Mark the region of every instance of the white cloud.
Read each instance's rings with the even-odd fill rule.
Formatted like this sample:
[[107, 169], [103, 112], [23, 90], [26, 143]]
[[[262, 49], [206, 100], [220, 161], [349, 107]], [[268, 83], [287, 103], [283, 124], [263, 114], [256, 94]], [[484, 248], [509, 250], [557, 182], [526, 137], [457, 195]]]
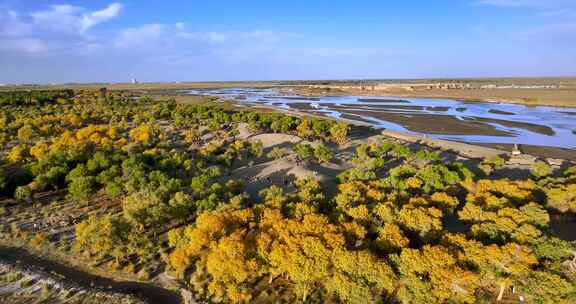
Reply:
[[213, 31], [207, 32], [197, 32], [188, 30], [185, 24], [181, 22], [173, 24], [147, 24], [131, 28], [123, 29], [116, 38], [114, 45], [119, 48], [131, 48], [135, 51], [146, 52], [157, 51], [168, 52], [171, 48], [175, 48], [181, 46], [185, 48], [190, 48], [192, 47], [205, 49], [236, 48], [252, 45], [258, 47], [264, 45], [272, 45], [278, 42], [283, 34], [276, 33], [271, 31], [262, 30], [217, 32]]
[[67, 5], [53, 5], [47, 10], [34, 12], [30, 14], [31, 17], [35, 26], [41, 29], [49, 29], [58, 32], [83, 33], [96, 25], [114, 18], [120, 13], [122, 6], [120, 3], [113, 3], [101, 10], [91, 12], [82, 7]]
[[48, 31], [66, 33], [76, 33], [79, 29], [79, 23], [80, 17], [77, 15], [83, 10], [82, 8], [69, 5], [51, 5], [50, 9], [31, 13], [30, 15], [32, 19], [32, 26], [39, 31]]
[[137, 27], [124, 29], [120, 32], [119, 36], [114, 44], [117, 47], [122, 48], [151, 47], [156, 44], [161, 43], [162, 40], [166, 41], [169, 37], [168, 38], [169, 33], [170, 35], [168, 26], [161, 24], [148, 24]]
[[209, 32], [205, 34], [205, 36], [209, 41], [219, 43], [225, 42], [229, 40], [230, 38], [231, 37], [227, 34], [218, 32]]
[[50, 48], [48, 44], [42, 40], [30, 38], [10, 38], [6, 39], [2, 39], [0, 45], [0, 50], [9, 51], [22, 52], [30, 54], [36, 54], [43, 53], [49, 50]]
[[122, 6], [120, 3], [112, 3], [105, 9], [85, 14], [83, 14], [80, 20], [80, 28], [83, 32], [98, 24], [114, 18], [121, 12]]
[[0, 36], [19, 36], [30, 32], [31, 28], [31, 25], [21, 21], [19, 16], [16, 11], [8, 10], [4, 11], [0, 10]]
[[119, 3], [113, 3], [101, 10], [90, 11], [83, 7], [64, 4], [48, 6], [46, 9], [24, 13], [20, 13], [4, 7], [0, 11], [0, 50], [4, 51], [21, 52], [28, 54], [39, 54], [57, 50], [72, 49], [83, 53], [84, 48], [93, 49], [98, 44], [87, 32], [97, 25], [117, 17], [123, 6]]

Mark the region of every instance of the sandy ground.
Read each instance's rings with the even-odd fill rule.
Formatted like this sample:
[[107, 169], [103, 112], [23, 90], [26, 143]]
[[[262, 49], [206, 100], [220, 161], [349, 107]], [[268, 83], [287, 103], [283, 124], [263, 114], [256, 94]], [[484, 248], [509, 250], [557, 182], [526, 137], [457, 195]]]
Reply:
[[237, 136], [237, 138], [242, 139], [246, 139], [252, 135], [252, 133], [250, 132], [246, 123], [239, 123], [236, 128], [239, 133]]
[[506, 151], [487, 147], [452, 141], [437, 139], [433, 139], [422, 136], [405, 134], [406, 133], [397, 132], [389, 130], [384, 130], [381, 134], [408, 142], [423, 144], [430, 147], [438, 148], [442, 150], [449, 150], [454, 151], [460, 155], [467, 158], [475, 158], [479, 159], [493, 156], [510, 154]]
[[334, 157], [330, 162], [319, 164], [312, 161], [297, 161], [296, 155], [291, 150], [293, 145], [302, 141], [299, 137], [293, 135], [269, 133], [250, 136], [245, 126], [239, 125], [242, 135], [250, 141], [258, 140], [263, 143], [265, 154], [275, 147], [281, 148], [285, 154], [283, 158], [276, 160], [265, 158], [257, 159], [253, 165], [245, 165], [232, 171], [230, 178], [244, 180], [247, 185], [247, 191], [253, 199], [257, 199], [260, 191], [273, 185], [279, 186], [287, 192], [291, 192], [295, 190], [291, 182], [296, 179], [311, 177], [321, 182], [327, 193], [335, 193], [337, 184], [336, 175], [354, 166], [350, 161], [354, 157], [356, 148], [360, 145], [365, 144], [380, 143], [386, 140], [397, 141], [409, 145], [427, 146], [431, 148], [446, 151], [453, 155], [452, 159], [480, 159], [496, 155], [504, 155], [509, 154], [507, 151], [457, 142], [433, 139], [391, 131], [380, 131], [370, 128], [356, 127], [349, 142], [341, 146], [330, 144]]
[[298, 86], [292, 89], [298, 92], [310, 96], [330, 94], [335, 95], [348, 95], [352, 93], [355, 95], [376, 96], [442, 98], [459, 99], [469, 101], [494, 101], [526, 104], [531, 105], [545, 105], [565, 107], [576, 107], [576, 77], [548, 77], [532, 78], [526, 77], [524, 78], [482, 78], [426, 79], [383, 80], [341, 81], [318, 81], [300, 82]]
[[[264, 157], [255, 160], [253, 165], [245, 165], [232, 171], [230, 178], [242, 180], [246, 182], [247, 191], [253, 200], [257, 200], [260, 191], [273, 185], [283, 188], [286, 193], [296, 191], [292, 183], [296, 179], [311, 177], [321, 182], [327, 194], [332, 194], [336, 192], [337, 184], [336, 176], [340, 173], [353, 167], [351, 161], [355, 154], [356, 148], [362, 144], [379, 144], [387, 139], [415, 147], [425, 146], [437, 151], [441, 151], [444, 158], [454, 160], [473, 163], [478, 163], [483, 159], [497, 155], [510, 159], [503, 169], [504, 178], [521, 178], [530, 175], [530, 169], [537, 158], [527, 154], [517, 157], [512, 157], [508, 147], [495, 147], [469, 144], [460, 142], [428, 138], [424, 136], [414, 135], [387, 130], [382, 131], [371, 128], [358, 126], [353, 129], [350, 141], [342, 146], [327, 144], [332, 150], [334, 157], [330, 162], [319, 164], [313, 161], [297, 161], [297, 157], [292, 151], [293, 144], [303, 141], [298, 137], [293, 135], [269, 133], [250, 136], [248, 129], [241, 132], [249, 141], [258, 140], [263, 143], [265, 156], [274, 147], [280, 147], [285, 154], [281, 159], [275, 160]], [[569, 156], [567, 152], [563, 155], [554, 152], [555, 149], [548, 149], [546, 159], [555, 168], [565, 165], [566, 159], [574, 161], [575, 159], [568, 157], [561, 159], [549, 159], [552, 158], [563, 158], [558, 156]], [[538, 152], [533, 146], [527, 152]], [[570, 156], [575, 156], [573, 152]]]
[[269, 133], [265, 134], [261, 134], [250, 137], [250, 141], [261, 141], [264, 149], [276, 147], [282, 148], [286, 146], [298, 143], [303, 140], [300, 137], [292, 135], [276, 133]]
[[562, 107], [576, 107], [576, 87], [571, 87], [563, 89], [480, 89], [476, 90], [468, 89], [462, 89], [442, 90], [438, 89], [410, 91], [402, 90], [373, 91], [353, 90], [328, 90], [316, 89], [312, 90], [303, 86], [294, 88], [295, 91], [303, 95], [325, 95], [326, 93], [336, 95], [350, 95], [396, 97], [415, 98], [437, 98], [456, 99], [468, 101], [505, 102], [532, 105], [544, 105]]

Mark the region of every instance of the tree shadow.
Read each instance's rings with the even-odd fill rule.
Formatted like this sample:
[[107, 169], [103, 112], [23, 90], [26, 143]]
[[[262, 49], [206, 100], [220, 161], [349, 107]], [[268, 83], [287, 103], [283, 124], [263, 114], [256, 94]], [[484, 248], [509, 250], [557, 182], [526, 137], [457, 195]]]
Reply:
[[554, 235], [565, 241], [576, 241], [576, 214], [570, 213], [562, 213], [558, 211], [554, 210], [549, 210], [550, 216], [550, 223], [549, 225], [553, 235]]
[[348, 135], [348, 139], [351, 140], [359, 140], [368, 138], [376, 135], [380, 135], [381, 131], [369, 126], [352, 126], [352, 127]]
[[506, 167], [495, 170], [490, 176], [490, 179], [501, 179], [520, 180], [529, 179], [531, 176], [531, 171], [528, 169], [509, 167]]
[[462, 233], [467, 234], [470, 230], [471, 224], [465, 222], [460, 220], [456, 214], [449, 214], [451, 215], [444, 216], [442, 222], [443, 220], [443, 226], [448, 232], [453, 233]]

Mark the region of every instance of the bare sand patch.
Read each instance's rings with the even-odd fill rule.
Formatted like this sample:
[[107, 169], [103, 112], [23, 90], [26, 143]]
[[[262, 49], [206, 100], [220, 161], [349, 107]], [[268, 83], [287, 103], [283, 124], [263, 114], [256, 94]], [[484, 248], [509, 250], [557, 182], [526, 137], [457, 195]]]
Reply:
[[266, 133], [264, 134], [260, 134], [253, 136], [248, 139], [251, 141], [261, 141], [264, 149], [270, 148], [283, 145], [290, 144], [295, 144], [301, 142], [302, 140], [299, 136], [285, 134], [279, 133]]
[[314, 171], [305, 167], [303, 163], [297, 164], [292, 157], [285, 157], [281, 159], [270, 161], [251, 166], [247, 166], [237, 169], [232, 172], [231, 178], [243, 180], [246, 184], [246, 190], [254, 199], [260, 191], [274, 185], [281, 187], [287, 192], [291, 192], [295, 189], [291, 182], [297, 179], [309, 177], [318, 178], [318, 180], [322, 180]]
[[509, 154], [506, 151], [482, 146], [468, 144], [459, 142], [437, 139], [431, 139], [416, 135], [413, 135], [387, 130], [382, 131], [383, 135], [399, 139], [404, 141], [423, 144], [432, 147], [438, 148], [442, 150], [451, 150], [462, 156], [469, 158], [473, 158], [480, 159], [500, 155]]
[[238, 123], [236, 127], [239, 133], [237, 137], [237, 138], [242, 139], [246, 139], [250, 137], [253, 134], [250, 130], [249, 132], [248, 125], [245, 123]]

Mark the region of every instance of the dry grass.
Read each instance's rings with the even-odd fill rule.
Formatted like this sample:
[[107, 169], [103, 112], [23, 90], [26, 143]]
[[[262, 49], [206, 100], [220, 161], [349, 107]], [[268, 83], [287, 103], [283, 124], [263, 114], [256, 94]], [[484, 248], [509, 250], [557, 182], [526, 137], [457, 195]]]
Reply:
[[562, 107], [576, 107], [576, 89], [486, 89], [484, 90], [455, 90], [445, 91], [439, 90], [421, 91], [417, 91], [410, 93], [398, 93], [393, 96], [406, 97], [419, 97], [442, 98], [460, 99], [472, 101], [496, 101], [525, 104], [530, 105], [544, 105]]

